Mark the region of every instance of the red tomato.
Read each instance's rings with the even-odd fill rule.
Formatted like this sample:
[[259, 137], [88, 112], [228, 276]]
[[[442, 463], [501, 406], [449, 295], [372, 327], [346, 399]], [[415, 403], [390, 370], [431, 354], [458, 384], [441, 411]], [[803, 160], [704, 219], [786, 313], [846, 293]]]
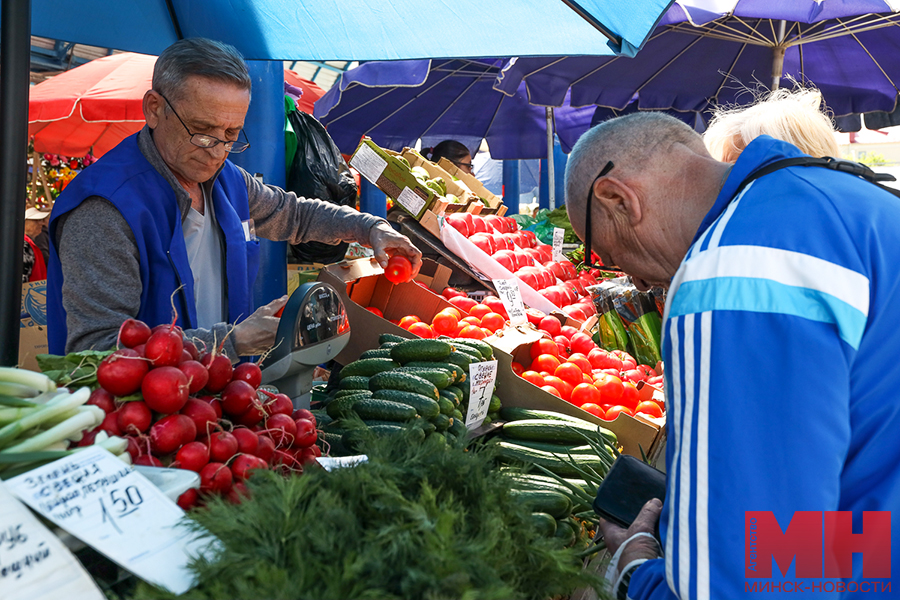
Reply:
[[436, 314], [432, 320], [432, 325], [434, 332], [440, 335], [454, 336], [458, 328], [458, 319], [451, 313], [442, 311]]
[[561, 334], [561, 326], [559, 320], [553, 316], [549, 315], [544, 317], [540, 320], [539, 327], [542, 330], [548, 333], [552, 338]]
[[539, 387], [543, 386], [545, 385], [544, 378], [541, 374], [536, 371], [532, 370], [525, 370], [521, 375], [522, 378], [531, 383]]
[[389, 259], [387, 267], [385, 269], [385, 277], [391, 282], [395, 284], [407, 282], [411, 280], [412, 270], [412, 264], [406, 257], [399, 255], [394, 255]]
[[630, 369], [622, 372], [622, 378], [626, 380], [635, 384], [645, 379], [645, 375], [640, 370], [636, 369]]
[[465, 293], [458, 290], [452, 287], [447, 287], [442, 291], [442, 295], [447, 299], [453, 298], [454, 297], [465, 296]]
[[462, 314], [457, 308], [453, 307], [446, 307], [440, 311], [440, 313], [449, 314], [454, 316], [458, 320], [462, 318]]
[[515, 374], [520, 376], [524, 373], [525, 369], [523, 365], [515, 361], [511, 361], [511, 368]]
[[454, 305], [466, 312], [478, 303], [473, 299], [469, 298], [466, 296], [458, 296], [453, 298], [449, 299], [449, 302]]
[[615, 405], [607, 411], [605, 416], [605, 420], [611, 421], [615, 420], [620, 413], [624, 413], [630, 416], [633, 416], [633, 412], [629, 408], [619, 405]]
[[557, 356], [552, 354], [541, 354], [535, 358], [531, 365], [531, 370], [540, 372], [545, 371], [552, 374], [561, 362]]
[[554, 356], [559, 356], [559, 350], [556, 343], [552, 340], [548, 338], [541, 338], [532, 344], [530, 351], [531, 358], [534, 359], [538, 356], [544, 354], [550, 354]]
[[480, 319], [485, 315], [489, 313], [494, 312], [488, 306], [479, 303], [475, 305], [470, 309], [468, 311], [470, 316], [476, 317]]
[[642, 413], [657, 418], [662, 417], [663, 412], [657, 403], [650, 401], [643, 401], [638, 404], [635, 409], [635, 414]]
[[649, 365], [639, 364], [635, 368], [643, 374], [645, 379], [653, 378], [658, 376], [657, 372], [651, 367]]
[[566, 362], [559, 365], [554, 371], [554, 375], [574, 386], [582, 384], [583, 380], [583, 373], [580, 367], [574, 363]]
[[484, 315], [481, 320], [481, 324], [483, 328], [488, 328], [492, 333], [504, 327], [506, 320], [502, 315], [494, 312], [491, 312]]
[[366, 307], [366, 310], [378, 316], [383, 318], [383, 312], [379, 309], [378, 308], [373, 306], [368, 306], [370, 307]]
[[559, 393], [561, 398], [568, 401], [575, 386], [555, 375], [552, 375], [544, 377], [545, 384], [556, 388]]
[[626, 406], [633, 409], [640, 402], [639, 393], [635, 385], [631, 382], [623, 382], [623, 393], [622, 397], [619, 401], [619, 404]]
[[560, 333], [568, 339], [572, 339], [573, 335], [579, 332], [577, 328], [567, 325], [560, 328]]
[[407, 330], [415, 323], [419, 323], [420, 321], [419, 317], [412, 315], [408, 315], [400, 319], [399, 324], [400, 327]]
[[460, 332], [457, 336], [464, 338], [476, 339], [481, 340], [487, 337], [484, 332], [479, 326], [473, 325], [466, 325]]
[[541, 389], [556, 396], [560, 398], [562, 397], [560, 393], [555, 387], [548, 385], [542, 385]]
[[573, 363], [579, 366], [582, 372], [586, 374], [592, 374], [592, 366], [588, 358], [582, 354], [578, 353], [573, 353], [568, 357], [568, 362]]
[[592, 340], [591, 337], [584, 333], [579, 332], [574, 334], [573, 334], [570, 340], [570, 346], [573, 352], [576, 352], [587, 356], [593, 349], [597, 347]]
[[436, 337], [435, 334], [430, 325], [422, 322], [417, 322], [409, 325], [408, 331], [423, 338], [432, 339]]
[[608, 374], [600, 374], [595, 379], [595, 385], [601, 393], [603, 403], [616, 404], [621, 400], [624, 393], [624, 386], [619, 378]]
[[587, 383], [580, 383], [574, 387], [571, 393], [571, 403], [575, 405], [584, 408], [583, 405], [587, 404], [598, 405], [601, 400], [601, 395], [599, 391], [594, 385]]
[[460, 319], [460, 323], [463, 323], [474, 326], [479, 327], [481, 326], [481, 322], [480, 318], [472, 316], [468, 316]]
[[525, 312], [529, 322], [533, 325], [538, 326], [545, 315], [543, 312], [536, 309], [526, 308]]
[[[592, 403], [588, 402], [580, 405], [581, 408], [587, 412], [599, 418], [605, 418], [606, 411], [599, 405]], [[573, 398], [575, 392], [573, 390]]]
[[623, 365], [620, 370], [627, 370], [634, 369], [637, 365], [637, 361], [628, 353], [624, 351], [620, 350], [615, 350], [610, 353], [618, 357], [622, 361]]

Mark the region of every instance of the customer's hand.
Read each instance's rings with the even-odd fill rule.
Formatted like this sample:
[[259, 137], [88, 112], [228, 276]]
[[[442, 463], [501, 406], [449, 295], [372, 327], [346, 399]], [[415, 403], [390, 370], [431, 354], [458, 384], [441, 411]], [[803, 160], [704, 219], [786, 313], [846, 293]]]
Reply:
[[259, 308], [246, 319], [234, 326], [231, 336], [236, 353], [240, 356], [251, 356], [261, 354], [270, 348], [275, 342], [275, 336], [280, 321], [279, 317], [274, 316], [287, 302], [289, 296], [285, 295]]
[[410, 241], [407, 237], [397, 232], [389, 225], [383, 222], [378, 222], [370, 231], [369, 244], [374, 251], [374, 257], [382, 268], [386, 268], [389, 258], [397, 254], [405, 256], [412, 263], [412, 272], [411, 277], [415, 277], [418, 273], [422, 264], [422, 253]]
[[[662, 502], [654, 498], [646, 503], [635, 520], [627, 530], [604, 519], [599, 519], [599, 526], [605, 540], [606, 546], [610, 553], [615, 553], [620, 545], [636, 533], [643, 532], [653, 535], [655, 530], [655, 526], [660, 516], [662, 508]], [[641, 536], [628, 543], [623, 552], [618, 564], [623, 567], [633, 561], [641, 558], [652, 559], [659, 557], [657, 542], [652, 538]]]

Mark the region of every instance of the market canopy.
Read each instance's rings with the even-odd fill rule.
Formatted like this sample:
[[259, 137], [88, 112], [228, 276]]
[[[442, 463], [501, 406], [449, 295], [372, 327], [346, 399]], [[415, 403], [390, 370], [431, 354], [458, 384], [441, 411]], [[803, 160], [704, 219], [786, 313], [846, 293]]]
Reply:
[[32, 0], [32, 34], [61, 40], [155, 55], [182, 37], [208, 37], [235, 45], [247, 59], [284, 60], [387, 60], [422, 58], [566, 54], [634, 54], [640, 47], [672, 0], [644, 0], [630, 4], [626, 12], [618, 0], [471, 0], [393, 0], [387, 3], [369, 0], [178, 0], [122, 0], [112, 3], [107, 0]]

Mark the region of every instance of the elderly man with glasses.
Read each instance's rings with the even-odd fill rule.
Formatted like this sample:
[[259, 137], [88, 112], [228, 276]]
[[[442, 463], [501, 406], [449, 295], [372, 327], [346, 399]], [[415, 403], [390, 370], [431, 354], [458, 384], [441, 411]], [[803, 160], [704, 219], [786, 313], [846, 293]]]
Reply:
[[50, 352], [58, 354], [90, 348], [105, 349], [115, 346], [118, 328], [127, 318], [137, 318], [151, 325], [170, 322], [173, 304], [179, 314], [178, 322], [190, 338], [198, 338], [210, 348], [225, 340], [224, 350], [231, 359], [261, 353], [272, 345], [279, 320], [275, 315], [288, 298], [280, 298], [254, 311], [251, 291], [259, 266], [258, 236], [292, 243], [356, 241], [372, 247], [379, 262], [385, 266], [390, 255], [403, 254], [412, 261], [415, 274], [421, 264], [421, 253], [383, 219], [315, 199], [308, 199], [262, 183], [227, 159], [229, 154], [243, 152], [251, 144], [242, 128], [251, 98], [251, 81], [244, 60], [232, 46], [195, 37], [174, 43], [159, 56], [154, 69], [151, 88], [142, 99], [147, 124], [139, 133], [128, 138], [73, 180], [56, 201], [50, 224], [51, 252], [48, 280], [48, 332]]
[[[862, 178], [860, 166], [831, 160], [825, 169], [788, 143], [761, 135], [749, 143], [733, 165], [712, 158], [699, 135], [680, 121], [660, 113], [641, 113], [607, 121], [586, 132], [573, 149], [566, 168], [566, 207], [574, 229], [605, 262], [629, 272], [638, 288], [668, 287], [663, 334], [667, 402], [666, 501], [650, 500], [628, 530], [604, 521], [600, 526], [615, 560], [608, 574], [614, 583], [614, 597], [637, 600], [741, 598], [751, 591], [808, 592], [835, 589], [835, 578], [846, 592], [867, 591], [878, 597], [898, 597], [888, 578], [900, 575], [900, 435], [900, 402], [896, 388], [900, 367], [892, 351], [900, 345], [897, 308], [900, 303], [900, 199]], [[661, 543], [652, 535], [658, 517]]]

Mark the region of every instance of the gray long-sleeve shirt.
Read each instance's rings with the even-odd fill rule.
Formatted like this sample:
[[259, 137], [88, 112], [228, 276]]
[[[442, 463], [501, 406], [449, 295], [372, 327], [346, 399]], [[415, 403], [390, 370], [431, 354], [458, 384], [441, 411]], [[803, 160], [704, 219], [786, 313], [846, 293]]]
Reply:
[[[137, 246], [131, 228], [113, 204], [98, 196], [93, 196], [58, 220], [56, 232], [56, 245], [60, 258], [64, 280], [62, 292], [68, 334], [65, 352], [89, 349], [107, 349], [115, 346], [119, 327], [125, 319], [134, 317], [139, 313], [142, 287]], [[352, 209], [315, 199], [307, 199], [277, 187], [263, 184], [242, 169], [248, 190], [250, 214], [258, 236], [275, 241], [289, 241], [292, 245], [310, 240], [333, 244], [343, 241], [368, 243], [371, 228], [384, 220]], [[179, 183], [158, 152], [149, 127], [145, 126], [138, 135], [138, 147], [151, 164], [166, 180], [175, 192], [184, 221], [191, 207], [190, 195]], [[222, 322], [208, 329], [187, 330], [186, 336], [198, 339], [208, 347], [224, 338], [230, 326]], [[229, 337], [223, 349], [233, 361], [237, 357]], [[208, 192], [213, 187], [214, 179], [201, 184]]]

